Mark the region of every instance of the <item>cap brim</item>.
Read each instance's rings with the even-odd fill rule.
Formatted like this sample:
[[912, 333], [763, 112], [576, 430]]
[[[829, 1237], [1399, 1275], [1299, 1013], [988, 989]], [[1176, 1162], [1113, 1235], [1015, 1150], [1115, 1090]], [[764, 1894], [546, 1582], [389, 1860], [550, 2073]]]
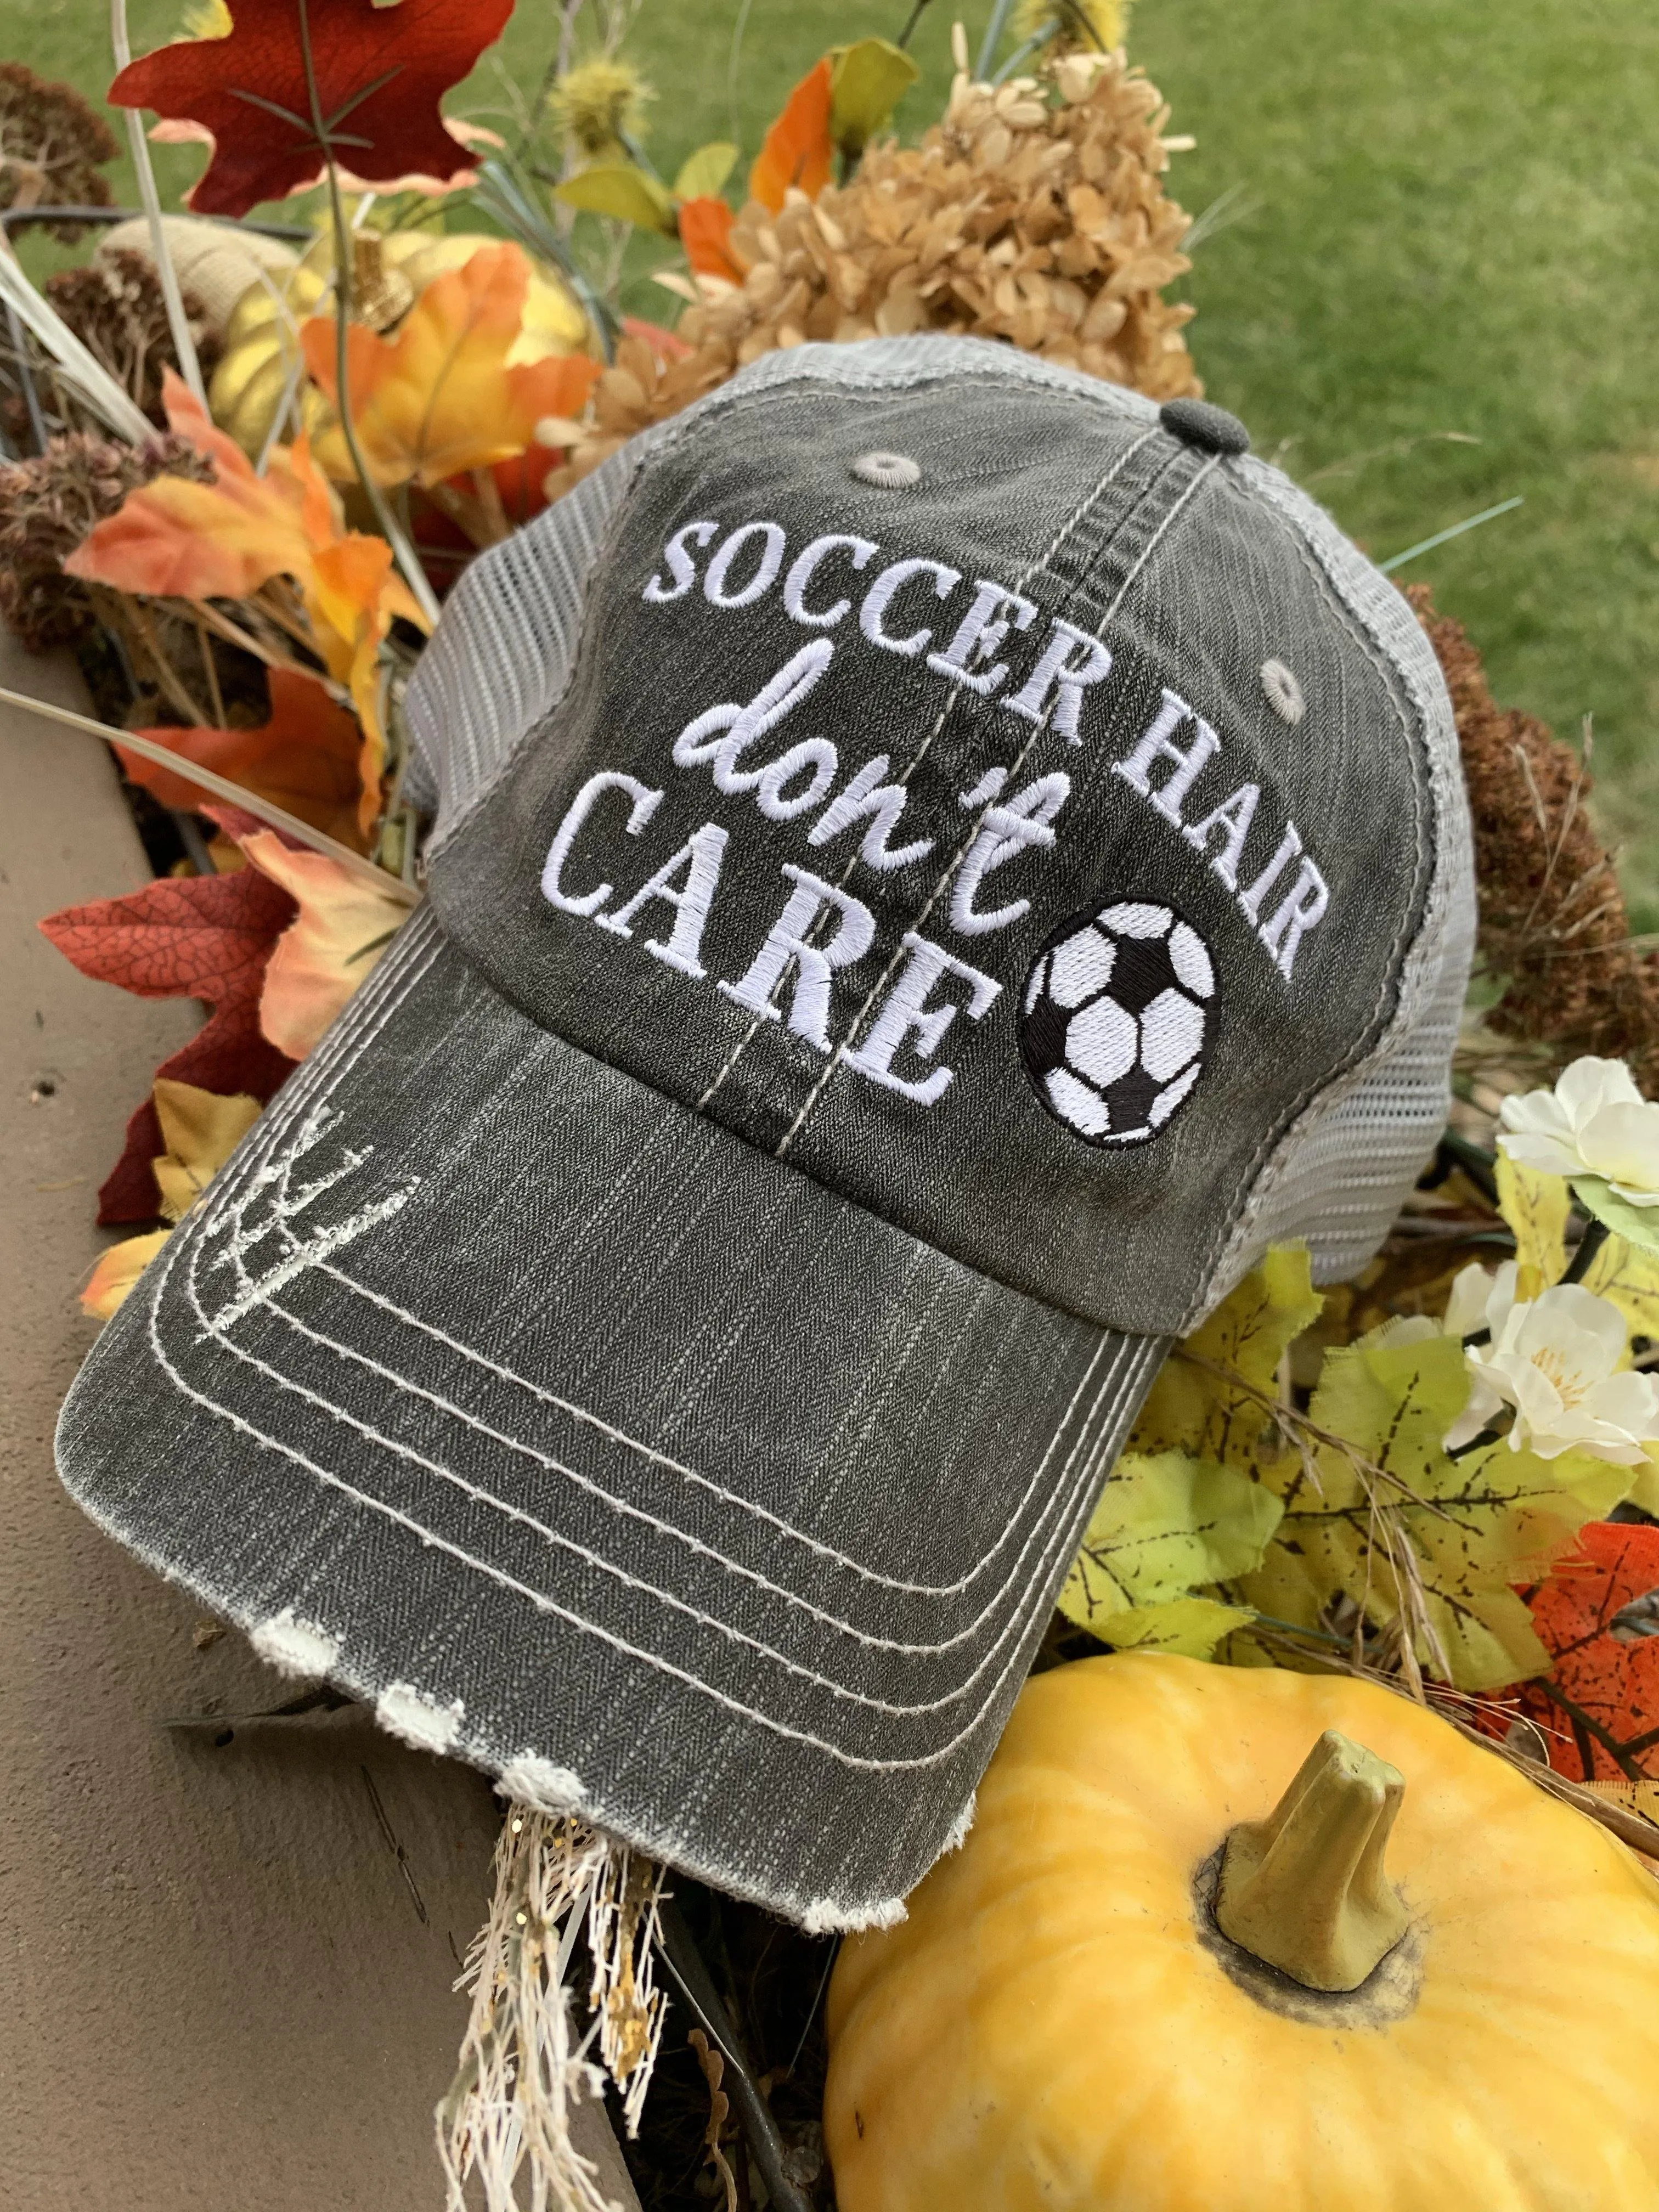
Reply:
[[961, 1825], [1104, 1478], [1167, 1345], [1112, 1334], [986, 1278], [538, 1027], [492, 989], [422, 913], [151, 1267], [95, 1346], [64, 1409], [58, 1444], [63, 1480], [95, 1520], [283, 1661], [373, 1699], [388, 1727], [481, 1765], [529, 1801], [583, 1815], [658, 1856], [817, 1928], [884, 1920]]

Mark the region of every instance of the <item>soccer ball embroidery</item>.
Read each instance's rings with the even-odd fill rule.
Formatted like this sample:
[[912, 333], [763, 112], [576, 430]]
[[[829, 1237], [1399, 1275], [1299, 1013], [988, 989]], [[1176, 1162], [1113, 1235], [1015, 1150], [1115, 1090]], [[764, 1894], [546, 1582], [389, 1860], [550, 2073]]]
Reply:
[[1041, 1098], [1052, 1113], [1081, 1139], [1098, 1146], [1139, 1144], [1157, 1135], [1190, 1093], [1200, 1073], [1214, 974], [1207, 946], [1191, 926], [1162, 905], [1123, 901], [1070, 921], [1048, 942], [1034, 963], [1024, 989], [1019, 1024], [1021, 1053]]

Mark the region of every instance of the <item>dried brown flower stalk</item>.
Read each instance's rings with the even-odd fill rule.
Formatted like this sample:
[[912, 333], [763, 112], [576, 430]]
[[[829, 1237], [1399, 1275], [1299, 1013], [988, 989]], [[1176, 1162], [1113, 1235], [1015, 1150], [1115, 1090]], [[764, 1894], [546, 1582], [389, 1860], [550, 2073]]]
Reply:
[[[131, 249], [104, 255], [88, 265], [61, 271], [46, 280], [45, 295], [65, 322], [159, 428], [165, 422], [161, 392], [164, 368], [179, 369], [160, 280], [148, 255]], [[183, 301], [204, 375], [210, 375], [222, 348], [200, 301], [186, 290]]]
[[[0, 209], [22, 209], [46, 204], [108, 206], [113, 196], [101, 167], [116, 157], [118, 149], [114, 137], [90, 104], [69, 84], [46, 82], [21, 62], [0, 62]], [[50, 225], [53, 234], [73, 245], [84, 236], [82, 225]]]
[[1494, 703], [1478, 651], [1459, 623], [1436, 612], [1429, 586], [1416, 586], [1407, 594], [1440, 660], [1454, 705], [1473, 818], [1480, 916], [1479, 955], [1504, 994], [1484, 1018], [1498, 1035], [1543, 1046], [1558, 1066], [1584, 1052], [1626, 1058], [1645, 1093], [1659, 1096], [1659, 957], [1635, 947], [1615, 866], [1586, 809], [1592, 786], [1584, 760], [1534, 718]]
[[99, 521], [117, 511], [131, 490], [165, 472], [213, 482], [213, 465], [183, 439], [164, 434], [138, 448], [77, 433], [55, 439], [44, 455], [0, 468], [0, 613], [32, 651], [43, 651], [80, 636], [96, 619], [85, 586], [63, 574], [62, 564]]
[[1193, 309], [1163, 299], [1163, 289], [1191, 265], [1179, 249], [1192, 219], [1164, 193], [1166, 111], [1155, 88], [1119, 53], [1064, 55], [1032, 76], [996, 88], [957, 75], [945, 118], [914, 148], [874, 145], [848, 185], [826, 187], [814, 202], [793, 191], [778, 215], [751, 201], [736, 221], [728, 249], [744, 282], [726, 287], [706, 281], [678, 330], [691, 351], [664, 363], [640, 340], [626, 341], [597, 386], [591, 416], [547, 485], [551, 496], [568, 489], [638, 430], [675, 412], [765, 352], [811, 340], [844, 341], [934, 330], [990, 337], [1162, 399], [1201, 391], [1182, 331]]

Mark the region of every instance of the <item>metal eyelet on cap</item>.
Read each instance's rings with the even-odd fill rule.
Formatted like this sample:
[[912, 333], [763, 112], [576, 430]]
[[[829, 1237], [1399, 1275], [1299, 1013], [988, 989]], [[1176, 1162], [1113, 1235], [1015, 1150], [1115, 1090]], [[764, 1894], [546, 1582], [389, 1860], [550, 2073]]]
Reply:
[[1262, 665], [1260, 673], [1262, 691], [1272, 711], [1286, 725], [1295, 727], [1303, 721], [1306, 710], [1305, 698], [1297, 678], [1283, 662], [1276, 659], [1270, 659]]
[[861, 455], [850, 463], [850, 472], [862, 482], [884, 489], [909, 489], [921, 480], [921, 472], [919, 464], [908, 455], [878, 449]]

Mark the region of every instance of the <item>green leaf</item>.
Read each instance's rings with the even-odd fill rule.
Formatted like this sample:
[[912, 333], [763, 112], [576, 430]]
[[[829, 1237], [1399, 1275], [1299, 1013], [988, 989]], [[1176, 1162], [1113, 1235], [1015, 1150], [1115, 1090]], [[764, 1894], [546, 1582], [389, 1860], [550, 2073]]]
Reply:
[[896, 103], [919, 76], [918, 65], [900, 47], [884, 39], [868, 38], [830, 52], [832, 64], [830, 134], [841, 153], [855, 159], [871, 139], [889, 120]]
[[1130, 1454], [1119, 1461], [1104, 1488], [1059, 1602], [1069, 1619], [1097, 1633], [1101, 1618], [1186, 1597], [1198, 1586], [1225, 1580], [1258, 1565], [1284, 1510], [1273, 1494], [1235, 1469], [1174, 1450], [1150, 1458]]
[[627, 222], [639, 228], [675, 235], [672, 198], [665, 188], [636, 164], [620, 162], [594, 164], [556, 186], [553, 197], [573, 208]]
[[1516, 1163], [1500, 1151], [1495, 1168], [1499, 1212], [1516, 1236], [1521, 1298], [1533, 1298], [1543, 1288], [1558, 1283], [1565, 1267], [1565, 1231], [1571, 1203], [1565, 1178]]
[[1262, 1569], [1243, 1578], [1242, 1595], [1261, 1612], [1307, 1625], [1340, 1591], [1381, 1627], [1406, 1614], [1422, 1622], [1413, 1641], [1420, 1664], [1466, 1690], [1487, 1691], [1544, 1670], [1549, 1660], [1511, 1583], [1534, 1577], [1570, 1544], [1583, 1522], [1604, 1513], [1631, 1483], [1631, 1473], [1575, 1454], [1553, 1462], [1499, 1443], [1452, 1461], [1441, 1441], [1466, 1402], [1468, 1378], [1461, 1346], [1442, 1336], [1396, 1346], [1358, 1345], [1330, 1352], [1310, 1411], [1310, 1422], [1340, 1437], [1349, 1451], [1325, 1443], [1312, 1447], [1312, 1465], [1297, 1460], [1269, 1471], [1285, 1510]]
[[1220, 1641], [1237, 1630], [1249, 1626], [1256, 1617], [1252, 1610], [1201, 1596], [1189, 1596], [1105, 1616], [1091, 1623], [1095, 1635], [1115, 1648], [1164, 1651], [1205, 1660], [1212, 1658]]
[[1279, 1364], [1290, 1345], [1319, 1316], [1324, 1300], [1311, 1286], [1308, 1252], [1301, 1246], [1273, 1247], [1184, 1345], [1176, 1350], [1160, 1371], [1131, 1437], [1130, 1450], [1153, 1455], [1173, 1449], [1261, 1476], [1267, 1465], [1298, 1462], [1272, 1418], [1271, 1404], [1279, 1397]]
[[1659, 1253], [1659, 1206], [1640, 1207], [1620, 1197], [1605, 1179], [1584, 1175], [1572, 1179], [1572, 1192], [1587, 1211], [1634, 1247]]
[[730, 142], [711, 142], [696, 149], [683, 163], [672, 185], [672, 198], [678, 201], [719, 196], [737, 161], [739, 149]]

